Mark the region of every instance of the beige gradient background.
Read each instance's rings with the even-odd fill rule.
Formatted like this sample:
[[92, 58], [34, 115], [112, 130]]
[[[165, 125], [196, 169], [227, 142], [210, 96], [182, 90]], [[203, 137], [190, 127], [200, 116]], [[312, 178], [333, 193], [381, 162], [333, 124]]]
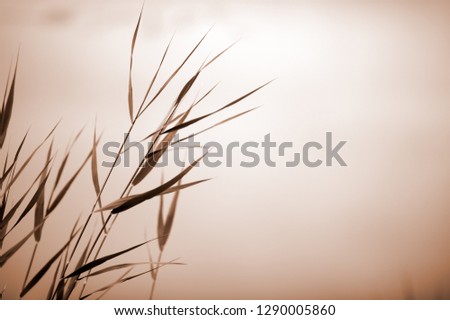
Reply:
[[[174, 91], [188, 79], [207, 55], [218, 52], [238, 38], [240, 43], [198, 79], [201, 93], [220, 80], [218, 91], [197, 112], [203, 113], [273, 78], [278, 79], [257, 95], [236, 107], [235, 111], [263, 104], [259, 110], [202, 136], [201, 142], [261, 141], [267, 132], [278, 142], [291, 141], [299, 148], [308, 141], [324, 142], [326, 131], [332, 131], [336, 140], [348, 140], [341, 153], [349, 167], [286, 168], [282, 158], [275, 169], [262, 165], [251, 169], [239, 167], [240, 156], [236, 153], [233, 167], [197, 168], [186, 180], [215, 177], [211, 182], [182, 192], [173, 232], [164, 256], [167, 260], [179, 257], [188, 265], [166, 267], [160, 271], [155, 297], [162, 299], [402, 299], [413, 292], [416, 298], [450, 298], [450, 151], [450, 5], [445, 1], [196, 1], [147, 1], [136, 49], [134, 91], [141, 97], [168, 40], [176, 32], [167, 67], [162, 74], [166, 76], [211, 25], [215, 25], [202, 48], [174, 86]], [[42, 139], [54, 123], [63, 118], [55, 144], [62, 153], [68, 140], [83, 124], [87, 127], [68, 167], [73, 171], [91, 146], [92, 132], [96, 115], [98, 128], [104, 131], [103, 141], [119, 141], [128, 126], [127, 79], [130, 40], [142, 1], [34, 1], [0, 0], [0, 86], [4, 87], [10, 62], [21, 45], [16, 105], [12, 121], [15, 130], [6, 143], [15, 146], [30, 126], [32, 134], [28, 147]], [[47, 233], [39, 250], [44, 262], [66, 237], [79, 212], [87, 213], [95, 199], [89, 171], [85, 170], [74, 186], [76, 194], [62, 204], [63, 209], [45, 225]], [[108, 253], [141, 241], [155, 231], [157, 200], [123, 214], [104, 252]], [[105, 298], [134, 299], [148, 297], [150, 276], [114, 288]], [[0, 288], [25, 272], [30, 244], [0, 271]], [[138, 140], [158, 124], [172, 98], [167, 94], [132, 138]], [[132, 169], [120, 169], [107, 189], [104, 198], [112, 202], [119, 194]], [[143, 250], [128, 256], [137, 261], [147, 260], [147, 253]], [[5, 298], [16, 298], [20, 289], [11, 284]], [[140, 190], [148, 189], [160, 179], [155, 174]], [[38, 297], [46, 288], [35, 287], [28, 298]], [[166, 171], [167, 176], [177, 171], [173, 168]]]

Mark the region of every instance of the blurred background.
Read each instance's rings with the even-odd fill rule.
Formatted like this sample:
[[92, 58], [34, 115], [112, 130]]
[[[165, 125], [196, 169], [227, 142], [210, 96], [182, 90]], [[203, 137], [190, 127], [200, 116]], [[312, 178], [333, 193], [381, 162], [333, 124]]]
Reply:
[[[258, 110], [198, 137], [201, 142], [261, 141], [268, 132], [275, 142], [291, 141], [299, 148], [308, 141], [325, 142], [325, 132], [333, 132], [334, 139], [348, 141], [340, 153], [348, 167], [286, 167], [284, 158], [277, 158], [277, 166], [240, 167], [241, 156], [235, 152], [232, 167], [195, 168], [185, 180], [215, 177], [211, 181], [182, 192], [172, 233], [163, 260], [178, 258], [187, 265], [161, 268], [155, 294], [156, 299], [401, 299], [411, 297], [425, 299], [450, 298], [450, 194], [450, 4], [446, 1], [216, 1], [197, 0], [191, 1], [146, 1], [135, 51], [134, 78], [136, 101], [142, 98], [170, 38], [175, 36], [157, 85], [161, 85], [209, 28], [215, 26], [175, 82], [141, 120], [131, 140], [141, 139], [158, 125], [182, 85], [193, 75], [203, 61], [239, 39], [238, 43], [199, 77], [196, 90], [201, 94], [220, 81], [216, 91], [197, 108], [196, 116], [213, 110], [271, 79], [278, 79], [263, 90], [235, 107], [230, 114], [263, 104]], [[127, 97], [130, 42], [143, 1], [112, 1], [0, 0], [0, 88], [4, 88], [11, 63], [21, 46], [11, 136], [4, 146], [16, 147], [29, 127], [31, 135], [25, 150], [28, 154], [60, 118], [55, 145], [60, 159], [70, 138], [86, 125], [67, 168], [74, 172], [91, 148], [94, 124], [103, 133], [102, 142], [121, 140], [129, 125]], [[57, 216], [49, 219], [37, 262], [32, 268], [34, 274], [67, 237], [78, 214], [87, 214], [96, 198], [88, 167], [76, 182], [71, 197], [64, 200]], [[103, 252], [107, 254], [128, 247], [155, 234], [158, 203], [155, 199], [121, 215]], [[0, 287], [9, 282], [5, 298], [17, 298], [32, 246], [31, 242], [0, 271]], [[149, 275], [113, 288], [104, 299], [147, 299], [151, 282]], [[105, 191], [104, 204], [117, 199], [134, 168], [118, 168]], [[159, 182], [161, 172], [156, 172], [136, 190], [146, 191]], [[129, 254], [124, 260], [147, 261], [146, 249]], [[195, 126], [200, 130], [224, 118], [225, 114]], [[37, 286], [26, 298], [37, 298], [47, 289]], [[180, 168], [165, 168], [165, 177], [172, 177]], [[94, 288], [109, 279], [89, 283]], [[4, 247], [11, 246], [16, 238], [9, 239]], [[101, 182], [108, 168], [101, 168]], [[36, 161], [34, 171], [43, 165]]]

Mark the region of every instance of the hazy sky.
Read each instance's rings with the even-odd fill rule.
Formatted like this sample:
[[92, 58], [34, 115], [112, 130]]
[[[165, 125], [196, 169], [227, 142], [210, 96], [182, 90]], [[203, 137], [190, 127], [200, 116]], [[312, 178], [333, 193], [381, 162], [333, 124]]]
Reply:
[[[233, 167], [197, 168], [186, 180], [212, 177], [216, 179], [182, 193], [173, 232], [164, 256], [167, 260], [179, 257], [188, 265], [161, 269], [156, 299], [231, 299], [402, 298], [410, 286], [421, 299], [450, 294], [449, 208], [450, 160], [450, 89], [450, 6], [444, 1], [254, 1], [244, 3], [237, 1], [147, 1], [136, 47], [135, 72], [135, 94], [141, 98], [171, 35], [176, 34], [159, 86], [207, 30], [214, 25], [203, 46], [183, 71], [180, 78], [143, 121], [132, 138], [139, 139], [152, 130], [173, 100], [173, 95], [206, 59], [240, 38], [236, 46], [199, 78], [198, 89], [203, 93], [220, 80], [218, 90], [195, 114], [204, 113], [271, 79], [278, 79], [254, 97], [236, 107], [236, 111], [262, 105], [257, 111], [202, 136], [201, 142], [261, 141], [268, 132], [277, 142], [290, 141], [298, 148], [310, 140], [324, 143], [326, 132], [333, 132], [335, 139], [348, 141], [341, 153], [349, 166], [287, 168], [281, 158], [274, 169], [263, 165], [254, 168], [240, 168], [237, 153]], [[40, 140], [58, 119], [63, 118], [55, 144], [63, 151], [69, 138], [86, 123], [87, 129], [69, 166], [73, 171], [90, 147], [95, 117], [100, 131], [104, 131], [103, 141], [120, 140], [129, 124], [127, 105], [127, 77], [131, 37], [142, 2], [138, 1], [9, 1], [1, 0], [0, 5], [0, 86], [4, 87], [9, 66], [20, 45], [21, 50], [12, 146], [31, 125], [30, 145]], [[123, 215], [105, 252], [127, 247], [144, 239], [145, 231], [155, 233], [157, 200]], [[67, 224], [47, 240], [49, 245], [70, 231], [69, 225], [81, 211], [87, 213], [95, 198], [87, 169], [75, 186], [75, 197], [63, 203], [68, 215], [49, 222], [46, 228]], [[116, 288], [106, 298], [139, 298], [148, 296], [150, 278]], [[106, 190], [105, 199], [115, 200], [131, 171], [124, 169], [114, 176], [112, 185]], [[12, 277], [21, 261], [18, 257], [0, 272], [0, 288], [5, 276]], [[144, 249], [131, 256], [138, 261], [148, 259]], [[140, 190], [146, 190], [161, 178], [156, 174]], [[201, 130], [213, 121], [195, 127]]]

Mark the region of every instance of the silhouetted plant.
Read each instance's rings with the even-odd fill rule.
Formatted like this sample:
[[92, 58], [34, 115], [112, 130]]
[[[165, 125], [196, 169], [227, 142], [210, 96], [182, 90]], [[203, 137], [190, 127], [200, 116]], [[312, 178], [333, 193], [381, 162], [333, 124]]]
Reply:
[[[179, 110], [183, 100], [196, 84], [198, 77], [214, 62], [232, 46], [230, 46], [203, 64], [179, 91], [160, 126], [144, 139], [150, 143], [145, 157], [135, 171], [118, 199], [103, 206], [103, 192], [116, 166], [112, 165], [108, 170], [104, 181], [100, 183], [97, 151], [101, 138], [94, 129], [91, 150], [87, 151], [86, 155], [76, 171], [71, 173], [70, 178], [63, 182], [63, 176], [74, 145], [78, 140], [83, 130], [80, 130], [66, 150], [60, 163], [56, 163], [52, 140], [58, 124], [53, 127], [39, 145], [24, 159], [22, 150], [27, 141], [27, 132], [14, 152], [3, 149], [13, 111], [18, 61], [7, 83], [3, 100], [0, 118], [0, 147], [4, 157], [3, 169], [0, 181], [1, 193], [0, 220], [0, 267], [3, 267], [32, 237], [35, 244], [19, 297], [24, 297], [47, 276], [48, 292], [46, 299], [91, 298], [95, 294], [98, 299], [103, 297], [112, 287], [150, 273], [153, 282], [149, 298], [153, 298], [159, 268], [169, 264], [182, 264], [174, 260], [163, 262], [162, 256], [171, 232], [180, 193], [183, 189], [191, 187], [204, 182], [208, 179], [182, 183], [183, 179], [205, 155], [203, 155], [183, 169], [180, 173], [147, 192], [132, 194], [133, 187], [141, 183], [156, 167], [156, 163], [175, 144], [174, 137], [179, 131], [233, 106], [263, 88], [265, 84], [238, 97], [209, 113], [192, 119], [188, 119], [191, 112], [204, 98], [214, 92], [215, 85], [184, 111]], [[42, 238], [46, 233], [44, 226], [47, 220], [57, 212], [63, 199], [74, 195], [73, 183], [90, 162], [91, 172], [96, 199], [87, 217], [83, 222], [81, 215], [67, 238], [50, 259], [46, 261], [35, 274], [31, 275], [32, 265], [36, 263], [37, 249]], [[102, 248], [118, 215], [143, 202], [159, 197], [160, 205], [156, 223], [157, 229], [157, 237], [110, 254], [102, 255]], [[120, 154], [124, 152], [125, 142], [136, 126], [140, 118], [166, 89], [177, 76], [202, 43], [208, 33], [206, 33], [159, 88], [155, 88], [155, 80], [160, 77], [160, 72], [170, 48], [171, 42], [167, 45], [156, 71], [140, 104], [136, 108], [134, 101], [132, 72], [134, 51], [142, 16], [142, 10], [132, 37], [128, 89], [128, 108], [130, 119], [130, 125], [113, 163], [118, 161]], [[21, 193], [16, 201], [11, 200], [11, 191], [17, 180], [39, 151], [47, 147], [46, 160], [41, 169], [28, 183], [29, 187]], [[147, 245], [154, 240], [158, 243], [158, 257], [155, 262], [150, 254], [150, 262], [140, 262], [118, 263], [114, 261], [119, 257]], [[91, 277], [108, 273], [122, 269], [123, 274], [116, 280], [86, 294], [86, 284]], [[16, 243], [5, 250], [3, 246], [4, 241], [25, 219], [34, 219], [33, 228]], [[249, 109], [209, 126], [205, 129], [193, 134], [198, 134], [234, 119], [254, 109]], [[168, 211], [164, 205], [164, 195], [173, 194]], [[143, 265], [149, 266], [146, 271], [133, 274], [134, 268]], [[100, 227], [95, 228], [93, 223], [95, 216], [101, 216], [102, 222]], [[0, 292], [1, 299], [7, 289], [3, 288]], [[78, 297], [74, 292], [78, 288]]]

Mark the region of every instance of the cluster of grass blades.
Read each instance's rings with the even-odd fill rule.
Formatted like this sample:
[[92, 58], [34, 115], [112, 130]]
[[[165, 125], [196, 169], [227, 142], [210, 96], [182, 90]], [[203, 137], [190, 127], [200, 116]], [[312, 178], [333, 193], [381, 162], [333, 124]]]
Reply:
[[[151, 142], [144, 158], [116, 200], [106, 204], [103, 195], [121, 153], [125, 151], [125, 142], [138, 123], [140, 118], [175, 79], [186, 63], [195, 53], [207, 35], [208, 31], [159, 87], [154, 86], [170, 49], [172, 39], [165, 50], [140, 104], [134, 105], [133, 82], [133, 57], [142, 17], [142, 9], [132, 36], [128, 86], [128, 106], [130, 125], [112, 166], [106, 170], [104, 180], [100, 182], [97, 150], [102, 138], [94, 128], [92, 145], [74, 172], [66, 174], [68, 161], [73, 147], [82, 133], [83, 128], [69, 144], [61, 161], [56, 161], [53, 141], [58, 124], [51, 128], [44, 139], [27, 156], [23, 155], [23, 147], [27, 142], [27, 132], [14, 152], [3, 148], [13, 112], [18, 60], [6, 85], [0, 118], [0, 146], [4, 161], [0, 182], [1, 193], [0, 216], [0, 269], [30, 241], [34, 241], [34, 250], [28, 259], [29, 263], [20, 292], [20, 298], [24, 298], [38, 284], [48, 286], [47, 295], [41, 299], [100, 299], [115, 286], [147, 274], [151, 275], [152, 282], [150, 298], [153, 298], [159, 270], [162, 266], [183, 264], [175, 260], [163, 261], [163, 253], [171, 232], [181, 191], [206, 181], [205, 179], [183, 183], [183, 178], [201, 161], [205, 154], [184, 168], [176, 175], [160, 183], [157, 187], [142, 193], [133, 193], [133, 188], [143, 182], [156, 167], [158, 160], [177, 142], [188, 137], [173, 141], [179, 131], [232, 107], [264, 87], [267, 83], [237, 97], [204, 115], [189, 120], [190, 113], [195, 106], [214, 91], [214, 86], [185, 110], [181, 110], [182, 103], [187, 94], [196, 86], [197, 80], [206, 69], [232, 46], [225, 49], [203, 64], [180, 89], [161, 124], [142, 140]], [[96, 198], [88, 215], [80, 216], [67, 238], [46, 262], [37, 266], [38, 247], [46, 233], [44, 226], [49, 219], [59, 211], [61, 202], [74, 194], [74, 182], [83, 170], [89, 170], [89, 164]], [[110, 230], [119, 215], [126, 215], [127, 210], [153, 198], [159, 198], [160, 207], [155, 224], [157, 228], [157, 237], [107, 255], [102, 251], [105, 241], [110, 235]], [[34, 159], [38, 152], [46, 152], [46, 160], [33, 178], [28, 179], [28, 188], [12, 199], [11, 194], [18, 178]], [[143, 247], [147, 247], [152, 242], [157, 243], [158, 253], [155, 260], [150, 252], [145, 262], [120, 263], [116, 259]], [[109, 278], [111, 282], [89, 292], [86, 286], [91, 278], [117, 271], [123, 272], [118, 279], [115, 272]], [[18, 226], [32, 219], [34, 227], [17, 242], [5, 241], [16, 231]], [[199, 134], [248, 113], [252, 108], [215, 123], [198, 132], [189, 135]], [[167, 209], [164, 204], [164, 196], [171, 194], [171, 202]], [[7, 286], [0, 288], [0, 298], [7, 296]], [[94, 226], [94, 222], [101, 216], [101, 226]], [[147, 268], [142, 272], [135, 271], [138, 266]], [[63, 177], [68, 175], [68, 179], [64, 181]], [[39, 270], [32, 274], [33, 269]]]

